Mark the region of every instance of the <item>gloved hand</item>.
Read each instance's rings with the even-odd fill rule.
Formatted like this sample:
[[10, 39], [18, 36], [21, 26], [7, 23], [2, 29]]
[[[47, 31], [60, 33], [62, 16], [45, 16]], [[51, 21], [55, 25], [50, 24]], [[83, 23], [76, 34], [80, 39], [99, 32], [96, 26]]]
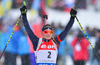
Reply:
[[71, 17], [76, 17], [77, 11], [73, 9], [71, 9], [70, 13]]
[[20, 7], [21, 15], [26, 16], [27, 11], [27, 7], [25, 6], [24, 5], [21, 9]]

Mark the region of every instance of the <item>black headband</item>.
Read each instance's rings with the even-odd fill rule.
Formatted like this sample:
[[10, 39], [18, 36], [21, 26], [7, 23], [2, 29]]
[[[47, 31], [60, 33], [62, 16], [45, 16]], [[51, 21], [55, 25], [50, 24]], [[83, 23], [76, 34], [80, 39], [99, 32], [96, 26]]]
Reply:
[[47, 29], [51, 29], [52, 31], [52, 27], [48, 24], [47, 24], [43, 26], [42, 31], [46, 30]]

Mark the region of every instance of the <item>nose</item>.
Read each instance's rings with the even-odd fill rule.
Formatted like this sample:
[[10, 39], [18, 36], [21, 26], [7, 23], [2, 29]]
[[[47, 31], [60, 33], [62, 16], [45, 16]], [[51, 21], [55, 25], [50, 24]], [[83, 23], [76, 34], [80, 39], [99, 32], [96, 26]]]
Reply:
[[50, 35], [50, 31], [49, 33], [46, 35]]

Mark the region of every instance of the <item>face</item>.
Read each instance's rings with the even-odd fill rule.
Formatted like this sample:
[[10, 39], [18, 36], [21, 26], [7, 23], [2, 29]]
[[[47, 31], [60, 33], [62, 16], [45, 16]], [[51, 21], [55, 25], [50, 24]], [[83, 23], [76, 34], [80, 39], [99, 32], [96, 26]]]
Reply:
[[97, 32], [96, 35], [97, 39], [98, 38], [100, 37], [100, 32]]
[[43, 31], [42, 34], [43, 38], [46, 39], [51, 39], [53, 35], [53, 31], [49, 29], [47, 29]]

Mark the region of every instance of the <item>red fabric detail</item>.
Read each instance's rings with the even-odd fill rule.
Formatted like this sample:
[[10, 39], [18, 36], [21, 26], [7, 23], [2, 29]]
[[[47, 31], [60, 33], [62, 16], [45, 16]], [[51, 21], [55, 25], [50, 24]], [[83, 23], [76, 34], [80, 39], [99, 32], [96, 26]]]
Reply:
[[46, 11], [45, 10], [45, 0], [41, 0], [40, 6], [42, 17], [41, 16], [42, 20], [42, 24], [41, 22], [42, 26], [46, 25], [44, 24], [47, 23], [47, 22], [48, 21], [44, 22], [45, 21], [43, 17], [43, 15], [47, 15]]
[[20, 27], [18, 26], [16, 26], [16, 29], [15, 27], [14, 25], [13, 29], [15, 28], [15, 30], [15, 31], [19, 31]]
[[33, 45], [31, 41], [27, 35], [28, 42], [30, 47], [30, 53], [33, 53], [34, 52]]
[[40, 7], [42, 11], [42, 15], [46, 15], [45, 6], [45, 0], [41, 0]]
[[64, 11], [69, 12], [71, 11], [71, 8], [69, 8], [65, 7]]
[[[41, 29], [39, 24], [34, 24], [33, 26], [32, 24], [32, 29], [35, 35], [40, 38], [42, 37], [41, 33]], [[32, 43], [30, 39], [29, 38], [28, 36], [28, 42], [30, 47], [30, 51], [31, 53], [34, 52], [33, 44]]]
[[38, 50], [36, 51], [43, 50], [56, 50], [55, 47], [55, 46], [51, 40], [48, 42], [42, 41], [41, 45], [40, 45]]
[[0, 26], [0, 32], [2, 29], [3, 25], [1, 23]]
[[59, 36], [58, 34], [57, 38], [59, 42], [61, 42], [61, 38], [60, 40]]
[[80, 60], [88, 60], [89, 58], [89, 54], [88, 50], [89, 42], [86, 40], [88, 39], [82, 38], [80, 44], [79, 42], [81, 49], [82, 50], [78, 51], [75, 49], [75, 45], [77, 44], [78, 40], [78, 38], [76, 38], [72, 41], [71, 45], [72, 45], [74, 50], [73, 53], [74, 60], [77, 60], [75, 61]]
[[32, 28], [35, 35], [40, 38], [42, 37], [42, 36], [41, 32], [42, 33], [41, 29], [40, 24], [35, 24], [31, 26], [33, 27]]
[[91, 3], [94, 4], [92, 5], [97, 4], [97, 0], [92, 0]]

